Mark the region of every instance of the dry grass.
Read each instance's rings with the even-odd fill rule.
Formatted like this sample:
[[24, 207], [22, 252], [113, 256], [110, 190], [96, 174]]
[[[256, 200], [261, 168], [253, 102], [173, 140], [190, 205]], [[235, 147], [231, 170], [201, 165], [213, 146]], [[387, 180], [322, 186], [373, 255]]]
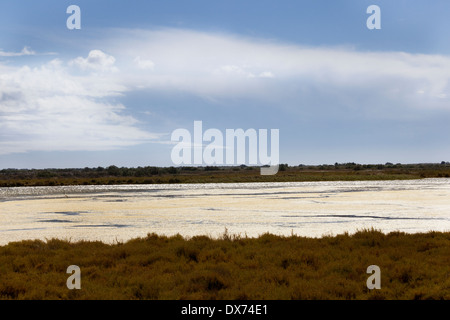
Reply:
[[[226, 233], [218, 240], [202, 236], [186, 239], [180, 236], [167, 237], [150, 234], [146, 237], [110, 245], [99, 242], [71, 242], [54, 239], [46, 241], [25, 241], [13, 243], [0, 247], [0, 299], [161, 299], [167, 300], [182, 299], [272, 299], [279, 300], [302, 299], [450, 299], [450, 233], [433, 232], [421, 234], [390, 233], [386, 234], [372, 230], [364, 230], [352, 235], [347, 234], [320, 238], [286, 237], [264, 234], [257, 238], [247, 238], [232, 236]], [[381, 268], [381, 290], [370, 290], [366, 288], [367, 267], [374, 264]], [[67, 275], [66, 270], [69, 265], [78, 265], [81, 269], [81, 290], [69, 290], [66, 286]]]

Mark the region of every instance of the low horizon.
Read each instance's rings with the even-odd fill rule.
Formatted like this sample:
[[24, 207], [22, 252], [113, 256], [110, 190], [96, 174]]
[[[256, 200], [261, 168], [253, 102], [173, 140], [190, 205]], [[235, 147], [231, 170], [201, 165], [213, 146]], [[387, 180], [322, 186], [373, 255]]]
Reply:
[[[265, 166], [253, 165], [248, 165], [244, 164], [236, 165], [187, 165], [179, 166], [181, 165], [161, 166], [150, 165], [140, 166], [133, 166], [129, 167], [123, 166], [119, 166], [113, 164], [106, 166], [80, 167], [52, 167], [30, 168], [0, 168], [1, 171], [6, 170], [49, 170], [53, 169], [58, 170], [77, 170], [92, 169], [92, 170], [100, 168], [106, 169], [110, 167], [125, 168], [133, 169], [149, 167], [158, 168], [227, 168], [236, 168], [240, 167], [251, 168], [259, 168]], [[301, 166], [310, 167], [330, 166], [343, 165], [349, 165], [372, 166], [393, 166], [400, 165], [404, 166], [429, 165], [449, 165], [450, 163], [449, 161], [442, 161], [440, 162], [429, 162], [407, 163], [395, 163], [391, 162], [381, 163], [362, 163], [352, 162], [336, 163], [304, 164], [298, 164], [280, 163], [280, 165], [288, 165], [288, 167], [303, 167]]]

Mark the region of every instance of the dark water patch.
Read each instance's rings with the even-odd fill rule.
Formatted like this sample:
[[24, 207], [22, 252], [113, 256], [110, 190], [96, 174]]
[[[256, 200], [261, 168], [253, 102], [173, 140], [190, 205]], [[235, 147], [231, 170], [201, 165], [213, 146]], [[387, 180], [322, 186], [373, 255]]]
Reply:
[[313, 198], [326, 198], [330, 197], [330, 191], [328, 190], [326, 191], [294, 191], [272, 192], [257, 192], [235, 193], [217, 193], [187, 194], [170, 194], [158, 195], [155, 197], [166, 198], [194, 198], [217, 197], [241, 197], [264, 196], [268, 197], [272, 196], [274, 200], [275, 199], [295, 199], [298, 198], [294, 196], [292, 197], [285, 197], [281, 198], [275, 196], [280, 195], [297, 195], [301, 200], [301, 195], [312, 194], [324, 194], [326, 195], [321, 195], [317, 197], [310, 197]]
[[54, 214], [70, 216], [77, 216], [84, 213], [89, 213], [86, 211], [58, 211], [56, 212], [42, 212], [45, 214]]
[[45, 220], [39, 220], [36, 222], [41, 222], [58, 223], [67, 223], [74, 222], [70, 220], [56, 219], [47, 219]]
[[209, 220], [185, 220], [185, 224], [186, 223], [194, 225], [202, 225], [209, 224], [213, 225], [217, 223], [217, 222]]
[[[3, 230], [7, 232], [10, 231], [24, 231], [39, 230], [44, 230], [47, 228], [37, 227], [35, 228], [25, 228], [13, 229], [9, 229]], [[2, 232], [1, 230], [0, 232]]]
[[201, 197], [201, 195], [187, 195], [175, 194], [173, 195], [158, 195], [155, 197], [162, 198], [178, 198], [195, 197]]
[[131, 227], [131, 225], [119, 224], [98, 224], [96, 225], [75, 225], [72, 227], [81, 228], [118, 228], [122, 228]]
[[[366, 186], [357, 188], [342, 189], [330, 190], [327, 192], [336, 193], [345, 193], [352, 192], [350, 193], [357, 192], [361, 192], [378, 191], [382, 191], [386, 188], [380, 187], [369, 187]], [[400, 189], [395, 189], [395, 191], [400, 190], [406, 190], [406, 188], [398, 188]]]
[[[305, 196], [301, 196], [283, 197], [272, 197], [268, 199], [281, 200], [296, 200], [313, 199], [320, 199], [329, 198], [332, 196], [328, 195], [319, 195], [321, 196], [311, 197]], [[321, 201], [320, 203], [322, 203]]]
[[326, 191], [292, 191], [272, 192], [259, 192], [243, 193], [215, 194], [213, 195], [226, 196], [230, 195], [235, 196], [274, 196], [275, 199], [282, 199], [286, 198], [289, 199], [289, 197], [277, 197], [275, 196], [284, 195], [297, 195], [299, 196], [309, 194], [317, 194], [330, 193], [329, 189]]
[[70, 216], [77, 216], [81, 214], [82, 213], [86, 213], [88, 212], [78, 211], [80, 212], [76, 211], [62, 211], [60, 212], [55, 212], [55, 214], [60, 214]]
[[367, 218], [385, 220], [446, 220], [442, 218], [426, 218], [404, 217], [391, 217], [383, 216], [361, 215], [344, 215], [338, 214], [336, 215], [283, 215], [280, 217], [289, 218], [294, 218], [298, 217], [299, 218], [345, 218], [358, 219]]

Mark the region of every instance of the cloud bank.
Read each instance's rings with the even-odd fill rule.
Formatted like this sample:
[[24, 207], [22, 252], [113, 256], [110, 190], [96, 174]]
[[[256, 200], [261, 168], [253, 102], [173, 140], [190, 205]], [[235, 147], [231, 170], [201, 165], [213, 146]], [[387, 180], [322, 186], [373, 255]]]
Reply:
[[[249, 99], [272, 105], [274, 110], [282, 108], [294, 114], [299, 110], [307, 110], [310, 114], [334, 111], [376, 118], [388, 115], [400, 119], [404, 117], [420, 117], [423, 110], [436, 110], [447, 116], [450, 109], [450, 57], [441, 55], [412, 54], [403, 52], [361, 52], [352, 48], [334, 47], [307, 47], [268, 40], [247, 38], [226, 34], [177, 29], [153, 30], [115, 30], [99, 40], [93, 48], [81, 55], [51, 60], [34, 67], [27, 66], [13, 67], [0, 60], [0, 155], [38, 150], [109, 150], [157, 140], [159, 136], [141, 127], [132, 105], [126, 105], [116, 102], [133, 90], [148, 90], [181, 91], [214, 101]], [[19, 53], [0, 51], [0, 57], [32, 55], [33, 51], [26, 47]], [[244, 103], [239, 112], [246, 112]]]
[[[132, 115], [127, 115], [125, 106], [111, 100], [123, 94], [128, 89], [107, 75], [113, 66], [115, 60], [98, 50], [90, 52], [87, 58], [78, 58], [67, 63], [57, 60], [53, 60], [38, 67], [31, 68], [27, 66], [16, 68], [0, 65], [0, 154], [6, 154], [33, 151], [86, 151], [109, 150], [138, 144], [156, 139], [159, 136], [138, 128], [139, 122]], [[84, 70], [96, 71], [78, 75], [69, 69], [74, 65]]]
[[[362, 93], [385, 103], [389, 101], [420, 108], [448, 108], [450, 69], [450, 57], [441, 55], [410, 54], [403, 52], [360, 52], [351, 48], [321, 47], [307, 47], [260, 39], [251, 39], [231, 35], [199, 32], [187, 30], [166, 29], [157, 31], [139, 30], [122, 30], [114, 33], [121, 40], [117, 41], [105, 41], [104, 45], [117, 56], [121, 56], [123, 61], [136, 59], [136, 54], [148, 56], [151, 60], [151, 72], [127, 74], [127, 78], [149, 88], [163, 87], [188, 91], [200, 95], [221, 97], [232, 96], [273, 98], [275, 101], [288, 93], [295, 97], [294, 92], [302, 92], [302, 97], [309, 92], [330, 97], [330, 101], [340, 101], [345, 104], [345, 96]], [[290, 93], [286, 88], [286, 84], [291, 88]]]

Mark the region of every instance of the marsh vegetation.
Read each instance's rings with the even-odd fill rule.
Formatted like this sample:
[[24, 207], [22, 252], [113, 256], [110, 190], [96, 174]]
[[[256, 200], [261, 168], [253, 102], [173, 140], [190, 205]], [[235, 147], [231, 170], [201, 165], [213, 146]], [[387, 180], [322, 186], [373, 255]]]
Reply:
[[[220, 238], [214, 239], [204, 236], [199, 236], [187, 239], [178, 235], [169, 237], [150, 234], [146, 237], [109, 245], [99, 242], [75, 242], [53, 239], [46, 241], [26, 241], [16, 242], [0, 247], [0, 299], [227, 299], [280, 299], [284, 300], [311, 299], [450, 299], [450, 232], [434, 232], [415, 234], [396, 232], [384, 234], [375, 230], [364, 230], [351, 235], [347, 234], [317, 238], [306, 238], [293, 235], [286, 237], [264, 234], [256, 238], [234, 236], [225, 232]], [[81, 270], [81, 290], [70, 290], [65, 286], [69, 275], [65, 272], [69, 265], [78, 265]], [[378, 265], [381, 270], [381, 289], [369, 290], [365, 283], [369, 276], [366, 272], [368, 265]]]

